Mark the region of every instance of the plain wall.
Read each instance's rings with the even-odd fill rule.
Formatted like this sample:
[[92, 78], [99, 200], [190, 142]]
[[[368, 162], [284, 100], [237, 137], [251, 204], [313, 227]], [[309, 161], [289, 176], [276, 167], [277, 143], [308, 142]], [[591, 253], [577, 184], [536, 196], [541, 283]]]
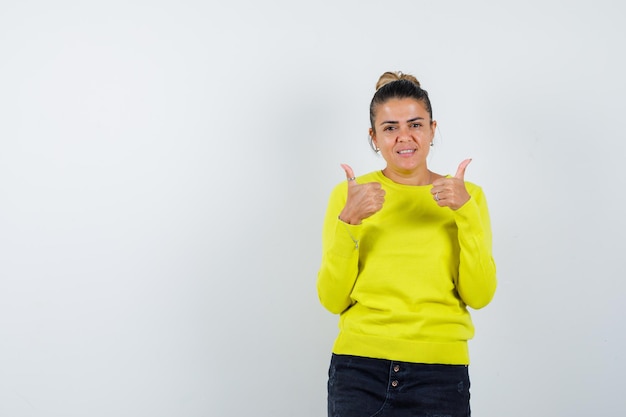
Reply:
[[473, 414], [483, 417], [616, 415], [626, 404], [620, 389], [624, 372], [624, 202], [625, 110], [624, 3], [615, 1], [433, 2], [402, 0], [389, 3], [368, 1], [110, 1], [94, 2], [33, 0], [0, 2], [0, 415], [9, 417], [324, 416], [326, 408], [326, 372], [338, 320], [318, 303], [315, 284], [321, 253], [321, 223], [330, 189], [345, 178], [339, 163], [350, 163], [358, 175], [384, 166], [367, 146], [368, 108], [378, 75], [390, 69], [416, 74], [430, 94], [439, 127], [429, 166], [439, 173], [454, 173], [460, 160], [473, 157], [465, 178], [482, 186], [490, 204], [499, 286], [494, 302], [473, 314], [478, 333], [470, 345]]

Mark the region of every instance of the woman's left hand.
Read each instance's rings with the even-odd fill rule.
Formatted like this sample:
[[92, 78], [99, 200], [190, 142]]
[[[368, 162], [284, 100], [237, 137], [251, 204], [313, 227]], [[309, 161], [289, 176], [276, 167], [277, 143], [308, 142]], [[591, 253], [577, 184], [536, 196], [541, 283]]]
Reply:
[[471, 197], [465, 188], [464, 176], [466, 168], [471, 161], [471, 159], [467, 159], [461, 162], [454, 177], [447, 177], [438, 179], [433, 182], [431, 192], [434, 199], [440, 207], [448, 207], [454, 210], [456, 210], [463, 206]]

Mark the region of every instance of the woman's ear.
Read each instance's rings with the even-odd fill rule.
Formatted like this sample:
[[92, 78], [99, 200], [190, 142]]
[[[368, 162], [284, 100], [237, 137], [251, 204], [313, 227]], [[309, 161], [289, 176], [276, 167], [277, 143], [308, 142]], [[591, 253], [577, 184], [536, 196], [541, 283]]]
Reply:
[[433, 146], [435, 135], [437, 126], [437, 122], [438, 121], [434, 120], [432, 121], [431, 122], [431, 126], [432, 136], [430, 144], [431, 148]]
[[372, 146], [376, 149], [378, 148], [378, 146], [376, 142], [376, 138], [374, 130], [371, 128], [369, 128], [369, 135]]

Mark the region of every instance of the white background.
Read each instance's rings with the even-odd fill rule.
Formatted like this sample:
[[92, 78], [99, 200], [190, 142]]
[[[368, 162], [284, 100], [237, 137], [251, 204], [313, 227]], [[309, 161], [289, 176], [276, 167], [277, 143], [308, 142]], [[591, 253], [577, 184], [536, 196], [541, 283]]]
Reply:
[[320, 307], [314, 285], [321, 254], [321, 223], [330, 189], [345, 178], [339, 164], [346, 161], [359, 175], [384, 165], [367, 147], [368, 107], [378, 75], [390, 69], [414, 73], [430, 93], [439, 129], [429, 164], [436, 172], [453, 174], [462, 158], [473, 157], [465, 179], [482, 185], [490, 203], [499, 286], [493, 304], [473, 314], [478, 333], [471, 343], [472, 409], [477, 417], [620, 415], [626, 405], [623, 393], [624, 357], [624, 177], [621, 164], [625, 154], [625, 6], [619, 1], [394, 1], [138, 1], [1, 1], [0, 6], [0, 415], [10, 417], [325, 416], [326, 374], [337, 318]]

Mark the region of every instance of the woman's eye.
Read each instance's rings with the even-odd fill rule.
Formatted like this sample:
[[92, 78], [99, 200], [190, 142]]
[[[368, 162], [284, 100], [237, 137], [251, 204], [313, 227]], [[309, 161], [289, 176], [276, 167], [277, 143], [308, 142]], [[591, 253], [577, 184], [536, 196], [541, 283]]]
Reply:
[[390, 131], [395, 129], [395, 127], [393, 126], [388, 126], [384, 128], [384, 131]]
[[411, 125], [413, 126], [411, 127], [415, 128], [419, 128], [423, 125], [420, 123], [415, 123]]

